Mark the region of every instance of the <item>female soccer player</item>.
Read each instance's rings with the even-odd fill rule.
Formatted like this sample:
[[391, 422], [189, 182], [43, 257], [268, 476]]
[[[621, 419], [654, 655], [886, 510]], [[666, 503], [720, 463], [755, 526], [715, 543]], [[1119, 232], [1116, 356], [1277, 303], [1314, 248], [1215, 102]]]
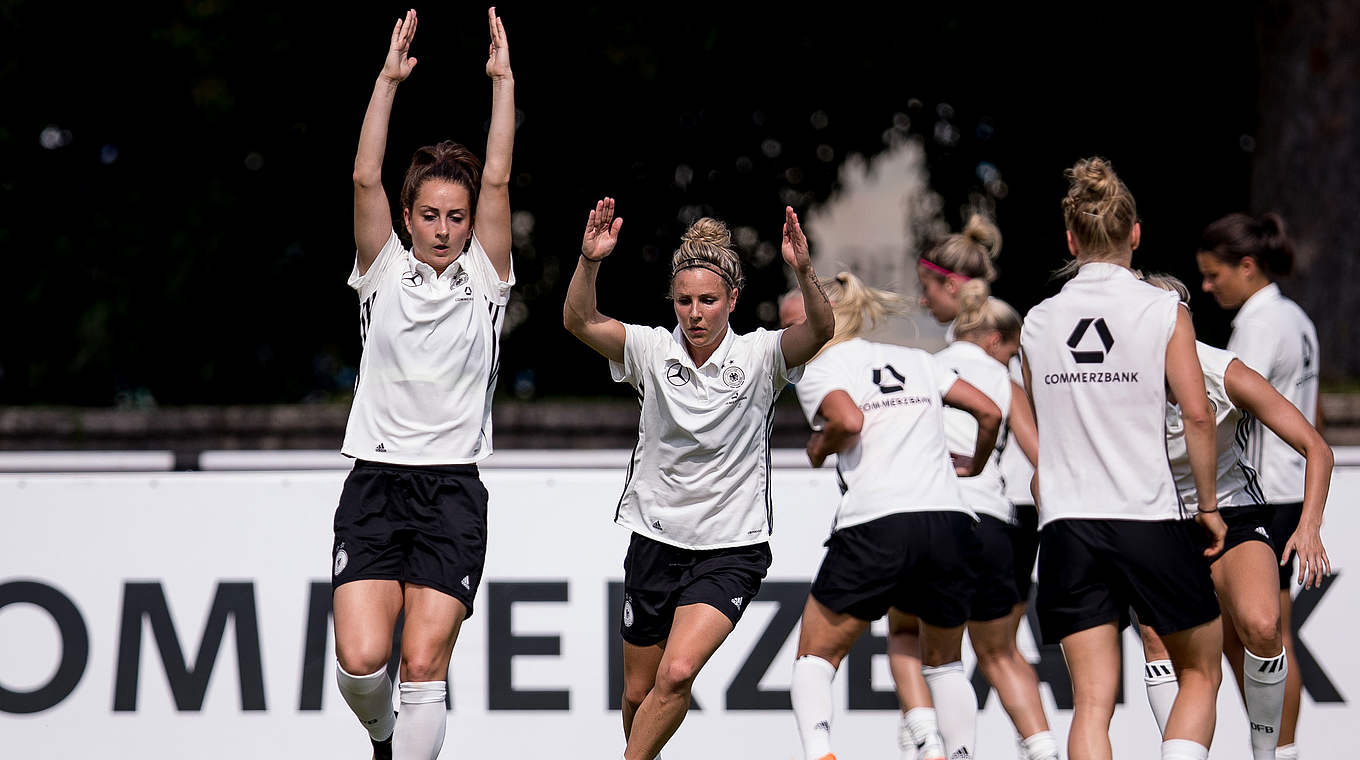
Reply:
[[[452, 650], [462, 622], [471, 615], [485, 555], [487, 494], [474, 464], [491, 454], [491, 401], [504, 308], [513, 282], [508, 186], [514, 128], [514, 83], [504, 28], [493, 7], [487, 14], [492, 42], [485, 70], [492, 81], [492, 113], [485, 168], [469, 149], [449, 141], [418, 149], [407, 171], [400, 197], [406, 246], [396, 232], [381, 178], [387, 126], [396, 89], [417, 64], [409, 54], [418, 19], [414, 10], [398, 20], [363, 122], [354, 169], [356, 262], [348, 283], [359, 293], [363, 351], [358, 382], [342, 451], [357, 461], [346, 481], [334, 519], [333, 573], [337, 679], [343, 697], [368, 731], [376, 758], [423, 759], [438, 755], [446, 729], [446, 681]], [[394, 721], [388, 665], [396, 618], [405, 611], [400, 670], [400, 719]]]
[[[1333, 462], [1332, 452], [1318, 432], [1286, 398], [1231, 353], [1196, 342], [1196, 346], [1217, 423], [1217, 499], [1228, 529], [1224, 552], [1211, 559], [1211, 571], [1225, 617], [1223, 645], [1242, 693], [1250, 725], [1250, 740], [1255, 760], [1274, 760], [1288, 669], [1283, 649], [1278, 588], [1278, 565], [1272, 541], [1284, 542], [1283, 556], [1299, 553], [1305, 585], [1318, 583], [1331, 569], [1319, 533]], [[1272, 516], [1255, 469], [1245, 461], [1245, 450], [1251, 448], [1254, 419], [1305, 456], [1306, 476], [1301, 524], [1289, 539], [1270, 535]], [[1177, 685], [1160, 639], [1149, 627], [1142, 626], [1146, 663], [1147, 694], [1160, 728], [1164, 726]], [[1177, 487], [1187, 507], [1193, 506], [1196, 497], [1188, 464], [1178, 407], [1168, 398], [1167, 421], [1167, 448]], [[1177, 294], [1188, 309], [1189, 291], [1179, 280], [1168, 275], [1148, 275], [1144, 280]]]
[[[1293, 273], [1293, 249], [1282, 218], [1273, 212], [1257, 217], [1231, 213], [1205, 228], [1196, 258], [1203, 278], [1202, 286], [1224, 309], [1238, 309], [1228, 347], [1245, 365], [1261, 375], [1314, 425], [1320, 427], [1318, 373], [1320, 364], [1315, 326], [1301, 308], [1282, 294], [1276, 281]], [[1293, 573], [1292, 558], [1283, 552], [1283, 538], [1300, 529], [1306, 478], [1306, 462], [1291, 445], [1256, 421], [1251, 423], [1252, 445], [1246, 450], [1247, 460], [1259, 474], [1266, 501], [1275, 509], [1270, 534], [1277, 537], [1282, 625], [1289, 669], [1277, 755], [1283, 760], [1298, 758], [1294, 742], [1303, 682], [1294, 651], [1290, 618], [1293, 603], [1288, 584]]]
[[744, 283], [740, 261], [724, 223], [706, 217], [693, 223], [671, 258], [670, 291], [678, 324], [673, 330], [626, 324], [602, 315], [596, 307], [595, 279], [601, 261], [613, 251], [622, 225], [612, 198], [605, 198], [589, 215], [579, 260], [564, 305], [564, 326], [609, 361], [614, 380], [631, 384], [641, 397], [640, 433], [614, 520], [634, 532], [626, 558], [622, 623], [624, 670], [623, 718], [627, 760], [652, 760], [686, 717], [694, 677], [734, 627], [758, 591], [771, 560], [768, 542], [774, 516], [770, 491], [769, 438], [775, 398], [834, 333], [832, 310], [813, 270], [805, 237], [793, 208], [786, 207], [782, 239], [782, 258], [793, 268], [809, 305], [807, 321], [785, 330], [735, 334], [727, 323]]
[[824, 422], [807, 443], [812, 466], [821, 466], [827, 456], [837, 452], [837, 473], [843, 492], [826, 554], [804, 610], [791, 689], [796, 722], [807, 760], [831, 758], [832, 680], [840, 662], [869, 624], [893, 607], [919, 618], [924, 676], [939, 713], [938, 734], [927, 713], [908, 712], [907, 721], [922, 734], [922, 758], [972, 757], [977, 703], [961, 667], [961, 643], [973, 590], [973, 566], [977, 561], [976, 517], [963, 498], [946, 443], [943, 404], [963, 409], [974, 420], [976, 435], [966, 463], [957, 465], [959, 474], [976, 475], [988, 461], [1001, 423], [1001, 412], [989, 398], [923, 350], [870, 342], [859, 337], [899, 297], [867, 287], [853, 275], [843, 271], [828, 285], [838, 329], [834, 342], [807, 366], [796, 390], [808, 420]]
[[[1103, 158], [1079, 160], [1067, 173], [1071, 185], [1062, 205], [1076, 274], [1059, 292], [1030, 310], [1021, 333], [1024, 376], [1039, 431], [1038, 483], [1041, 524], [1038, 607], [1043, 639], [1061, 642], [1071, 676], [1075, 712], [1067, 746], [1070, 760], [1113, 757], [1108, 732], [1120, 680], [1119, 634], [1131, 607], [1163, 637], [1180, 681], [1180, 692], [1172, 708], [1161, 749], [1164, 760], [1205, 760], [1215, 725], [1215, 698], [1221, 678], [1221, 625], [1206, 557], [1222, 551], [1225, 530], [1214, 488], [1214, 423], [1196, 353], [1193, 326], [1174, 295], [1138, 280], [1128, 266], [1141, 238], [1133, 196]], [[1209, 548], [1183, 515], [1166, 457], [1163, 427], [1168, 387], [1181, 404], [1185, 438], [1197, 495], [1196, 521], [1210, 534]]]

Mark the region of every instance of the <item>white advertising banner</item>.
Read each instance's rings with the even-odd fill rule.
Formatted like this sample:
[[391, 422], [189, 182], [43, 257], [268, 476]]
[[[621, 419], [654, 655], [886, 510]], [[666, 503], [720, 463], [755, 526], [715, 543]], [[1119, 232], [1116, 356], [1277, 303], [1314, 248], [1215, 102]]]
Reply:
[[[342, 702], [334, 684], [329, 579], [332, 516], [345, 472], [0, 474], [0, 756], [19, 758], [120, 758], [369, 757], [367, 736]], [[617, 637], [626, 531], [611, 524], [626, 461], [614, 469], [483, 469], [491, 496], [488, 556], [474, 616], [464, 625], [451, 670], [451, 713], [444, 757], [621, 757], [623, 745], [620, 717], [621, 667]], [[787, 692], [799, 618], [838, 496], [833, 472], [789, 467], [774, 471], [774, 561], [760, 596], [694, 684], [695, 706], [665, 752], [666, 758], [800, 758]], [[1299, 742], [1304, 757], [1350, 757], [1359, 733], [1360, 651], [1347, 643], [1360, 626], [1360, 594], [1348, 574], [1360, 528], [1360, 467], [1337, 467], [1324, 534], [1335, 570], [1327, 585], [1299, 596], [1294, 612], [1306, 684]], [[842, 759], [897, 757], [895, 711], [880, 621], [838, 673], [833, 741]], [[1141, 649], [1126, 631], [1123, 691], [1112, 729], [1116, 758], [1156, 757], [1159, 739], [1143, 692]], [[1057, 647], [1037, 648], [1027, 625], [1019, 645], [1039, 669], [1045, 706], [1061, 742], [1071, 721], [1070, 684]], [[964, 660], [985, 703], [979, 717], [977, 758], [1014, 758], [1016, 738], [995, 694], [987, 692], [969, 651]], [[1249, 757], [1247, 723], [1230, 677], [1221, 691], [1213, 758]]]

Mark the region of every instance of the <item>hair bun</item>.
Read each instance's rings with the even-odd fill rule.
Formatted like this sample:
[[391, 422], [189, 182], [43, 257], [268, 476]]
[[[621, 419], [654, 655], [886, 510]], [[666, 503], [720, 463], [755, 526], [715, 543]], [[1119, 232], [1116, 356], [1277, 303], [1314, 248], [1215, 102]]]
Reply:
[[707, 217], [703, 217], [695, 221], [682, 235], [682, 241], [695, 244], [713, 246], [721, 248], [731, 248], [731, 235], [725, 223], [719, 220]]
[[962, 232], [965, 237], [980, 246], [986, 253], [989, 259], [995, 260], [1000, 253], [1002, 240], [1001, 233], [996, 224], [983, 214], [974, 212], [970, 216]]
[[990, 297], [990, 287], [986, 280], [975, 278], [963, 283], [959, 290], [959, 314], [976, 313], [984, 307]]

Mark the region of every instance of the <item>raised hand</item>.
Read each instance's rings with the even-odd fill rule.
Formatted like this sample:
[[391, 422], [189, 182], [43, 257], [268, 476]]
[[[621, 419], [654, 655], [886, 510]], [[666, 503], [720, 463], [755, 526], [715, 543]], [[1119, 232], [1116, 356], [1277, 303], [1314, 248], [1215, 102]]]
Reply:
[[601, 261], [609, 255], [616, 245], [623, 221], [621, 217], [615, 218], [615, 200], [607, 197], [597, 202], [596, 208], [590, 212], [582, 242], [582, 256], [591, 261]]
[[807, 239], [803, 232], [797, 215], [791, 206], [786, 206], [782, 237], [781, 251], [784, 261], [796, 271], [803, 271], [811, 268], [810, 256]]
[[491, 42], [489, 48], [489, 55], [486, 67], [486, 74], [493, 79], [512, 78], [508, 47], [508, 42], [502, 21], [496, 14], [496, 7], [491, 7], [488, 12], [488, 18]]
[[416, 30], [417, 22], [416, 10], [407, 10], [405, 17], [398, 19], [393, 31], [389, 49], [382, 71], [381, 76], [395, 83], [403, 81], [408, 77], [417, 63], [417, 59], [409, 56], [410, 46]]

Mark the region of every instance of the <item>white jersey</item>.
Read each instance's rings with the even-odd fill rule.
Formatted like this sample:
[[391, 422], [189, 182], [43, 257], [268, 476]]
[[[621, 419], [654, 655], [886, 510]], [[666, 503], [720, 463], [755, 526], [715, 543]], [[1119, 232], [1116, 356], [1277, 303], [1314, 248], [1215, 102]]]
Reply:
[[[1007, 368], [986, 353], [979, 345], [966, 341], [956, 341], [934, 355], [938, 362], [978, 389], [998, 406], [1002, 414], [1002, 431], [1006, 428], [1012, 396], [1011, 380]], [[1005, 441], [998, 441], [984, 468], [978, 475], [958, 479], [965, 502], [974, 512], [1009, 522], [1013, 519], [1011, 505], [1005, 496], [999, 457]], [[943, 411], [948, 448], [951, 453], [971, 457], [975, 450], [979, 427], [973, 415], [960, 409], [946, 407]]]
[[1125, 267], [1101, 262], [1085, 264], [1060, 292], [1031, 309], [1022, 328], [1022, 350], [1030, 372], [1039, 436], [1040, 525], [1067, 518], [1159, 520], [1176, 519], [1183, 515], [1165, 451], [1165, 352], [1177, 321], [1177, 295], [1140, 281]]
[[[1283, 396], [1296, 406], [1311, 424], [1316, 424], [1319, 361], [1317, 335], [1313, 323], [1299, 306], [1281, 293], [1278, 285], [1271, 283], [1248, 298], [1232, 322], [1233, 330], [1228, 347], [1245, 365], [1259, 373]], [[1251, 419], [1251, 443], [1246, 448], [1247, 461], [1259, 472], [1266, 499], [1274, 505], [1301, 502], [1304, 496], [1305, 458], [1257, 420]]]
[[681, 331], [627, 324], [623, 363], [609, 362], [614, 381], [631, 383], [640, 396], [639, 440], [630, 460], [625, 487], [616, 509], [615, 522], [656, 541], [698, 551], [766, 542], [772, 532], [773, 510], [770, 489], [770, 439], [775, 401], [783, 387], [801, 377], [801, 367], [787, 368], [781, 346], [782, 331], [759, 330], [739, 336], [729, 328], [720, 345], [705, 363], [697, 368], [687, 350]]
[[[1232, 353], [1197, 342], [1196, 347], [1204, 376], [1206, 391], [1216, 420], [1216, 491], [1218, 508], [1266, 504], [1254, 468], [1244, 461], [1243, 451], [1250, 441], [1249, 417], [1232, 403], [1227, 391], [1225, 377], [1228, 366], [1236, 358]], [[1197, 508], [1198, 496], [1190, 466], [1180, 407], [1168, 403], [1166, 413], [1167, 452], [1178, 491], [1187, 511]]]
[[503, 282], [474, 234], [469, 248], [439, 275], [404, 247], [394, 232], [366, 272], [360, 276], [357, 263], [348, 281], [360, 298], [360, 331], [363, 348], [354, 398], [341, 453], [359, 459], [403, 465], [463, 464], [477, 462], [492, 454], [491, 404], [497, 376], [499, 336], [514, 275]]
[[837, 473], [842, 495], [833, 528], [837, 530], [901, 512], [934, 511], [960, 511], [975, 517], [963, 498], [947, 447], [942, 399], [957, 380], [957, 375], [925, 351], [856, 338], [827, 348], [809, 364], [795, 389], [806, 417], [813, 421], [824, 399], [835, 390], [845, 391], [865, 416], [856, 445], [837, 455]]
[[[1007, 425], [1004, 430], [1004, 445], [999, 456], [1001, 473], [1004, 483], [1004, 492], [1011, 505], [1034, 505], [1031, 484], [1034, 468]], [[1020, 359], [1016, 357], [1011, 360], [1009, 367], [1011, 380], [1024, 389], [1023, 372]], [[1022, 403], [1029, 403], [1026, 398]]]

